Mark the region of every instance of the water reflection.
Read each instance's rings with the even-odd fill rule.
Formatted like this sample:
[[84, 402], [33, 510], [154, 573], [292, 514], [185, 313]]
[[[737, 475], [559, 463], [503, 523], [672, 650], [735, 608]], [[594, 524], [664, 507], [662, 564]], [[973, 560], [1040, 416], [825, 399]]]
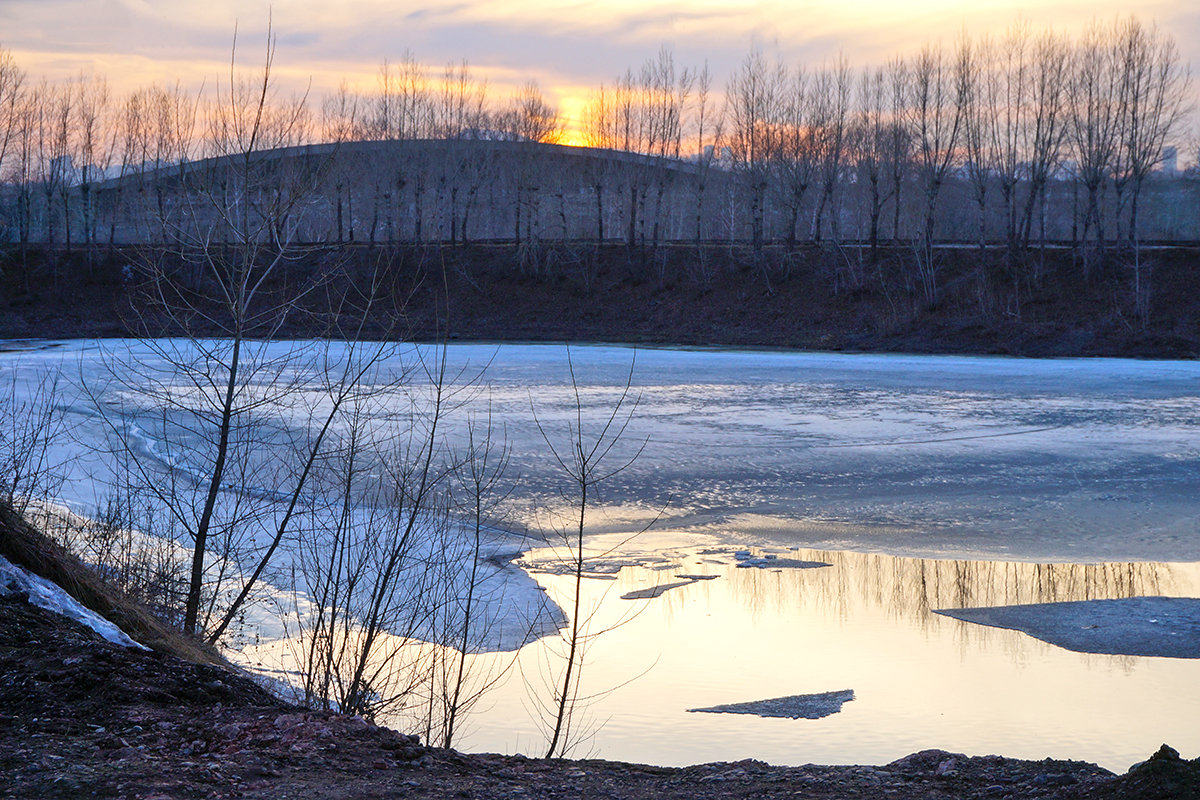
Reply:
[[[1133, 562], [1085, 564], [1008, 562], [894, 557], [882, 554], [800, 549], [787, 551], [784, 558], [827, 563], [830, 567], [815, 569], [737, 568], [731, 552], [677, 555], [679, 570], [702, 569], [717, 573], [728, 585], [726, 591], [750, 613], [752, 619], [789, 610], [802, 610], [847, 619], [862, 613], [908, 622], [923, 629], [941, 623], [931, 612], [937, 609], [1048, 603], [1147, 596], [1195, 596], [1200, 590], [1200, 564]], [[651, 571], [633, 564], [620, 572], [621, 592], [637, 591], [663, 582], [661, 567]], [[679, 592], [666, 592], [658, 600], [670, 610], [683, 611], [691, 598]]]
[[[1200, 563], [1148, 563], [1050, 564], [907, 558], [849, 552], [776, 548], [777, 559], [826, 562], [830, 566], [810, 569], [741, 569], [735, 548], [655, 550], [662, 563], [630, 553], [613, 580], [584, 580], [585, 605], [600, 603], [594, 624], [603, 627], [639, 608], [630, 621], [593, 642], [584, 674], [584, 692], [622, 687], [590, 708], [591, 717], [604, 722], [591, 745], [600, 756], [671, 765], [752, 757], [783, 763], [881, 763], [928, 746], [975, 754], [999, 753], [1026, 758], [1080, 758], [1122, 771], [1166, 740], [1189, 754], [1200, 750], [1200, 734], [1193, 722], [1200, 713], [1200, 661], [1080, 654], [1061, 649], [1015, 631], [974, 625], [931, 613], [936, 609], [1122, 598], [1143, 595], [1200, 596]], [[823, 720], [782, 720], [685, 713], [687, 709], [846, 689], [854, 690], [856, 701]], [[537, 726], [513, 724], [524, 715], [523, 688], [509, 685], [496, 699], [489, 717], [476, 719], [472, 748], [514, 750], [537, 740]], [[563, 575], [533, 572], [551, 598], [564, 605], [573, 584]], [[537, 643], [518, 656], [532, 670], [547, 651]], [[621, 595], [650, 596], [648, 589], [681, 583], [648, 600], [621, 600]], [[716, 579], [683, 582], [678, 575], [711, 573]], [[548, 553], [532, 551], [525, 562], [535, 568]]]

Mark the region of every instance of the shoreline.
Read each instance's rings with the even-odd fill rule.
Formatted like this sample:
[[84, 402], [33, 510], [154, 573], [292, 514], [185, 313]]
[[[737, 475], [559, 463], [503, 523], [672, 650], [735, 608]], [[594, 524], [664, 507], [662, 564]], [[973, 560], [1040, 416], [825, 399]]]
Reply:
[[410, 798], [473, 797], [479, 799], [602, 796], [634, 800], [665, 798], [699, 800], [808, 797], [812, 800], [868, 800], [885, 795], [902, 800], [922, 800], [931, 797], [1103, 800], [1197, 796], [1200, 786], [1200, 759], [1187, 761], [1168, 745], [1121, 776], [1082, 761], [1026, 760], [928, 749], [879, 765], [777, 767], [757, 760], [707, 763], [678, 768], [608, 760], [551, 760], [427, 748], [415, 739], [354, 717], [302, 710], [271, 697], [236, 674], [158, 652], [144, 653], [110, 645], [71, 621], [33, 608], [18, 598], [0, 598], [0, 695], [5, 701], [0, 742], [0, 768], [7, 779], [7, 798], [73, 798], [86, 791], [106, 796], [273, 799], [290, 793], [320, 800], [349, 797]]
[[[1191, 362], [1200, 360], [1200, 356], [1078, 354], [1074, 355], [1001, 353], [948, 350], [820, 349], [797, 346], [742, 344], [701, 344], [667, 341], [628, 341], [601, 339], [540, 339], [466, 338], [455, 335], [442, 340], [420, 338], [399, 340], [365, 337], [360, 339], [299, 335], [266, 338], [244, 337], [249, 342], [304, 342], [308, 341], [351, 342], [392, 342], [424, 347], [456, 346], [509, 347], [535, 346], [540, 347], [602, 348], [625, 349], [636, 351], [668, 351], [692, 353], [731, 353], [797, 355], [903, 357], [1006, 359], [1014, 361], [1078, 361], [1090, 363], [1101, 361], [1161, 362]], [[49, 346], [79, 342], [124, 341], [136, 342], [148, 338], [131, 334], [119, 335], [80, 335], [10, 336], [0, 335], [0, 353], [43, 351], [49, 347], [15, 347], [11, 345], [44, 343]], [[224, 337], [204, 335], [195, 338], [216, 340]]]
[[[557, 268], [524, 265], [516, 248], [483, 244], [448, 247], [431, 244], [343, 248], [323, 254], [301, 252], [292, 273], [264, 289], [273, 297], [302, 297], [277, 333], [283, 338], [312, 338], [338, 331], [340, 325], [361, 323], [364, 337], [414, 341], [627, 343], [636, 346], [774, 348], [790, 351], [1175, 359], [1200, 357], [1200, 275], [1195, 268], [1199, 249], [1184, 246], [1156, 253], [1149, 309], [1141, 313], [1131, 293], [1131, 277], [1118, 257], [1105, 269], [1086, 274], [1071, 251], [1048, 253], [1033, 274], [1005, 262], [1002, 252], [955, 251], [940, 266], [941, 292], [932, 304], [915, 291], [903, 248], [887, 251], [854, 281], [831, 280], [837, 269], [822, 248], [810, 247], [756, 261], [746, 252], [717, 244], [671, 251], [665, 263], [652, 262], [651, 253], [610, 244], [597, 248], [584, 270], [563, 253]], [[172, 334], [170, 324], [126, 267], [148, 256], [136, 248], [115, 247], [94, 254], [29, 251], [25, 261], [0, 252], [0, 338], [123, 338], [133, 333]], [[382, 270], [390, 287], [362, 318], [340, 304], [356, 291], [357, 282]], [[322, 291], [306, 294], [309, 279], [321, 282]], [[546, 242], [548, 255], [567, 246]], [[217, 332], [196, 327], [191, 333], [200, 336]], [[1021, 258], [1039, 260], [1042, 254], [1027, 253]]]

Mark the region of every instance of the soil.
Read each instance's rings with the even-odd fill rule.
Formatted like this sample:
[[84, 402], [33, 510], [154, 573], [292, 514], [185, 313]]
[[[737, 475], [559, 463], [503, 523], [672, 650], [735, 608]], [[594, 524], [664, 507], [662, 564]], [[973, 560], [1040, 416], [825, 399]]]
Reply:
[[1167, 748], [1125, 776], [1118, 777], [1092, 764], [1069, 761], [1023, 761], [992, 756], [972, 758], [936, 750], [920, 752], [884, 766], [828, 766], [776, 767], [757, 761], [698, 765], [681, 769], [593, 760], [550, 760], [426, 749], [416, 739], [353, 717], [299, 709], [278, 700], [246, 678], [220, 666], [193, 663], [161, 652], [127, 649], [110, 644], [76, 623], [33, 607], [18, 596], [0, 600], [0, 796], [7, 798], [410, 798], [719, 798], [898, 798], [1079, 798], [1200, 798], [1200, 761], [1184, 761]]

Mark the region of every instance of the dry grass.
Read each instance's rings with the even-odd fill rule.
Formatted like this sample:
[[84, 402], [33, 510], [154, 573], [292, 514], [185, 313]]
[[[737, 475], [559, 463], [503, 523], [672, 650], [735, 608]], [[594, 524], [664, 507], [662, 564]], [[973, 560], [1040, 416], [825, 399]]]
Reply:
[[119, 627], [134, 639], [157, 651], [168, 653], [192, 662], [225, 665], [224, 661], [214, 649], [182, 634], [165, 624], [144, 607], [109, 585], [91, 568], [63, 547], [52, 540], [7, 504], [0, 502], [0, 555], [34, 573], [57, 584], [82, 604]]

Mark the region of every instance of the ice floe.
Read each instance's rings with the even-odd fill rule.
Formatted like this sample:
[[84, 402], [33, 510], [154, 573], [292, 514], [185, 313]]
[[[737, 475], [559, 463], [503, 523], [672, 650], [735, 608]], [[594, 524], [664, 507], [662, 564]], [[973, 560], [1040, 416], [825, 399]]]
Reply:
[[844, 703], [854, 700], [855, 696], [851, 689], [813, 694], [795, 695], [749, 702], [688, 709], [689, 712], [747, 714], [765, 717], [800, 719], [820, 719], [840, 712]]
[[1072, 651], [1099, 654], [1200, 659], [1200, 599], [1173, 597], [1132, 597], [1121, 599], [1080, 601], [992, 607], [936, 610], [936, 613], [973, 623], [1021, 631], [1038, 639]]

